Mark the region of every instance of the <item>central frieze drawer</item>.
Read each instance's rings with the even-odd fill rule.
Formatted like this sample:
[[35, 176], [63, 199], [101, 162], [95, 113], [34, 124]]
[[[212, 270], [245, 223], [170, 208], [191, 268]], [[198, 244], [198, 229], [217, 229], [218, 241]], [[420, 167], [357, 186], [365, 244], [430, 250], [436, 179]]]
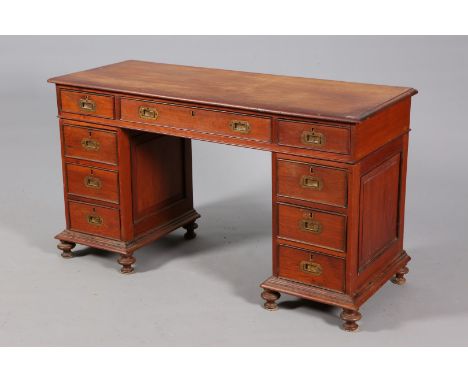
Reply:
[[278, 218], [279, 222], [278, 233], [279, 237], [286, 239], [329, 249], [343, 253], [346, 249], [346, 216], [337, 214], [280, 204], [278, 206]]
[[197, 131], [211, 134], [220, 135], [258, 141], [271, 142], [271, 119], [267, 118], [220, 111], [215, 111], [196, 108], [172, 105], [141, 100], [135, 99], [123, 98], [121, 101], [121, 120], [125, 121], [145, 123]]

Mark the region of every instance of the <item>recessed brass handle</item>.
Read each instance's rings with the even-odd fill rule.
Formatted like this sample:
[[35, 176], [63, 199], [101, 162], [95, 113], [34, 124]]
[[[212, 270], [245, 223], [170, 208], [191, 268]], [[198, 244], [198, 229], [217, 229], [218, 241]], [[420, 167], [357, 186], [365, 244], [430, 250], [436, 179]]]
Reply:
[[86, 96], [85, 98], [81, 98], [79, 101], [79, 108], [85, 111], [92, 112], [96, 111], [96, 102], [88, 98], [90, 97]]
[[89, 151], [98, 151], [100, 147], [100, 142], [91, 138], [83, 138], [81, 142], [82, 147], [86, 150]]
[[300, 229], [304, 231], [313, 233], [317, 234], [322, 232], [322, 228], [323, 228], [321, 223], [315, 220], [307, 219], [302, 219], [299, 223]]
[[323, 186], [323, 184], [322, 180], [316, 177], [310, 176], [302, 176], [300, 182], [301, 187], [316, 190], [322, 190]]
[[99, 226], [101, 226], [103, 223], [103, 219], [101, 216], [93, 214], [91, 214], [87, 216], [87, 222], [92, 225]]
[[251, 129], [249, 122], [246, 121], [234, 120], [230, 122], [230, 126], [232, 131], [239, 133], [247, 134], [250, 133]]
[[149, 107], [145, 106], [140, 106], [139, 109], [139, 114], [140, 118], [145, 119], [154, 119], [154, 120], [158, 118], [158, 111], [154, 108]]
[[300, 269], [305, 273], [309, 273], [315, 276], [319, 276], [322, 274], [323, 270], [321, 265], [317, 263], [309, 261], [301, 261], [300, 265]]
[[313, 131], [305, 131], [303, 132], [301, 137], [302, 143], [309, 145], [317, 146], [321, 146], [325, 145], [326, 140], [324, 134], [311, 130]]
[[84, 179], [84, 183], [87, 188], [97, 189], [101, 189], [102, 185], [102, 183], [100, 179], [96, 177], [90, 176], [86, 176]]

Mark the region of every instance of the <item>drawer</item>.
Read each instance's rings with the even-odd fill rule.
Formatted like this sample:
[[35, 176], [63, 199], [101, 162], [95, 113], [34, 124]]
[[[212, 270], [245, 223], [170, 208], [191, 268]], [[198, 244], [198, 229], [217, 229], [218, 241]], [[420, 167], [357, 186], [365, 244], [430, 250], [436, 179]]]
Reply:
[[98, 169], [72, 164], [66, 164], [66, 171], [68, 191], [69, 194], [86, 197], [109, 202], [118, 203], [119, 199], [118, 180], [118, 173], [116, 172]]
[[319, 124], [315, 124], [283, 120], [278, 120], [278, 143], [282, 145], [300, 148], [312, 149], [313, 150], [331, 152], [343, 154], [349, 154], [350, 138], [350, 132], [348, 128], [342, 128]]
[[278, 276], [284, 278], [341, 292], [344, 292], [345, 284], [345, 260], [312, 252], [283, 246], [279, 246], [278, 257]]
[[80, 127], [65, 125], [63, 127], [64, 155], [67, 157], [82, 159], [86, 159], [109, 164], [117, 164], [117, 135], [113, 132]]
[[120, 219], [119, 210], [115, 209], [77, 202], [69, 201], [68, 206], [69, 206], [70, 228], [72, 230], [115, 239], [120, 239]]
[[304, 243], [337, 251], [344, 252], [346, 248], [346, 216], [309, 209], [278, 204], [278, 217], [279, 221], [278, 234], [282, 238]]
[[343, 207], [347, 206], [347, 173], [342, 170], [329, 168], [306, 163], [287, 160], [277, 159], [277, 192], [279, 196], [289, 197], [295, 199], [315, 202]]
[[198, 131], [201, 132], [250, 140], [271, 142], [271, 122], [270, 118], [257, 117], [220, 111], [216, 111], [151, 102], [135, 99], [122, 98], [121, 103], [121, 120], [126, 121], [147, 123]]
[[114, 96], [67, 90], [60, 90], [60, 99], [61, 111], [70, 113], [91, 115], [93, 116], [114, 119]]

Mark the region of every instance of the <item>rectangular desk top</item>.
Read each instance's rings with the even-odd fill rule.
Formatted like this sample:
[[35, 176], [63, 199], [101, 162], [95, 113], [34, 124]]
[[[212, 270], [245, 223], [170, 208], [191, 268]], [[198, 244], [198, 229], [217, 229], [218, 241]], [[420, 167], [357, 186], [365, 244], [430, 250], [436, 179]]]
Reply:
[[69, 86], [130, 94], [178, 101], [193, 102], [198, 104], [233, 108], [237, 109], [309, 118], [314, 118], [353, 123], [362, 121], [381, 110], [418, 92], [412, 88], [346, 82], [225, 70], [165, 64], [131, 60], [62, 76], [51, 78], [49, 82]]

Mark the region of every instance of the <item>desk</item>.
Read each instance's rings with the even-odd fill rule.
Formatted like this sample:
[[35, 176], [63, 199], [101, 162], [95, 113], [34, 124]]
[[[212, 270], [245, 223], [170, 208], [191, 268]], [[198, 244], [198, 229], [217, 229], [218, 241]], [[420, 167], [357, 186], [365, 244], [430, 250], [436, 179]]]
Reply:
[[275, 311], [280, 292], [341, 307], [344, 330], [352, 331], [358, 329], [359, 307], [387, 281], [404, 284], [410, 258], [403, 249], [405, 189], [411, 97], [417, 93], [413, 88], [372, 85], [201, 68], [136, 61], [126, 61], [115, 64], [50, 79], [56, 86], [61, 137], [66, 229], [56, 236], [63, 258], [73, 257], [72, 250], [77, 243], [120, 253], [121, 273], [132, 273], [136, 250], [178, 228], [185, 227], [185, 239], [194, 239], [199, 215], [193, 207], [191, 156], [191, 139], [195, 139], [263, 150], [272, 152], [272, 265], [272, 276], [261, 284], [266, 309]]

